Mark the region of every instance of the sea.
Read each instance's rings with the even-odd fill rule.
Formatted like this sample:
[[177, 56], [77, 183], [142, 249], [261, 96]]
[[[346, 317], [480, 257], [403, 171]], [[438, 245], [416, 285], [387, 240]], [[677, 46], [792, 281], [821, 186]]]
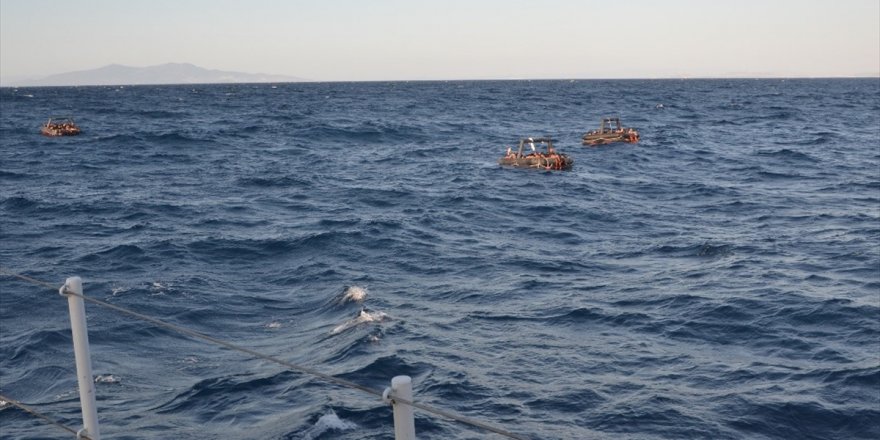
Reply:
[[[412, 377], [415, 401], [531, 439], [880, 439], [880, 78], [855, 79], [724, 79], [364, 82], [0, 88], [0, 366], [0, 393], [75, 431], [82, 427], [67, 301], [57, 291], [68, 277], [82, 277], [84, 295], [380, 392], [399, 374]], [[101, 436], [110, 439], [393, 439], [392, 407], [378, 397], [87, 302], [86, 307]], [[551, 136], [558, 151], [575, 159], [570, 172], [501, 167], [497, 160], [524, 137]], [[0, 437], [13, 440], [74, 438], [70, 433], [5, 401], [0, 406]], [[480, 428], [417, 408], [414, 425], [419, 439], [505, 438]], [[604, 117], [616, 117], [642, 134], [640, 143], [582, 146], [581, 137]], [[72, 116], [83, 131], [78, 137], [41, 137], [40, 125], [54, 116]]]

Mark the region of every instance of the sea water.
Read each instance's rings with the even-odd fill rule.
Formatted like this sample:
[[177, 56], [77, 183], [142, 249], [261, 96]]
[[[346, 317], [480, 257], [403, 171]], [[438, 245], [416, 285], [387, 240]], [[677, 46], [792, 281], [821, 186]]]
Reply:
[[[416, 400], [535, 439], [874, 439], [880, 433], [880, 79], [853, 79], [484, 81], [201, 85], [0, 89], [0, 262], [4, 269], [60, 286], [70, 275], [84, 278], [84, 294], [381, 391], [396, 374], [412, 376]], [[101, 430], [105, 438], [388, 439], [393, 433], [391, 408], [377, 399], [87, 303], [89, 332]], [[0, 280], [0, 391], [71, 427], [82, 427], [66, 303], [55, 290], [3, 276]], [[502, 168], [496, 161], [522, 137], [549, 136], [576, 162], [569, 172]], [[65, 432], [7, 404], [0, 407], [0, 433], [7, 439], [65, 438]], [[423, 439], [482, 439], [487, 432], [416, 410], [416, 432]], [[608, 115], [641, 132], [640, 143], [584, 147], [579, 138]], [[84, 134], [62, 138], [40, 137], [39, 124], [55, 115], [75, 117]]]

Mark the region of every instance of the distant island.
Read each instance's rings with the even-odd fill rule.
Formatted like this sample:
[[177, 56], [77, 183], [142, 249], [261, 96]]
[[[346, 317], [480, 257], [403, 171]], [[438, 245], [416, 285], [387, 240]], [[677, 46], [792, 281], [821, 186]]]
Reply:
[[207, 69], [188, 63], [167, 63], [159, 65], [143, 67], [136, 67], [113, 64], [90, 70], [77, 71], [57, 74], [38, 79], [24, 80], [2, 85], [19, 87], [32, 86], [76, 86], [99, 85], [145, 85], [168, 84], [205, 84], [228, 83], [266, 83], [299, 82], [308, 81], [305, 79], [291, 76], [255, 73], [247, 73]]

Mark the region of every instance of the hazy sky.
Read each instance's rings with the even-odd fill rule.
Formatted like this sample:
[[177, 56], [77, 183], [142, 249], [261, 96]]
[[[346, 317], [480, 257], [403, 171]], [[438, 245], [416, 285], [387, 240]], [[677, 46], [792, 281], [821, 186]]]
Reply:
[[880, 0], [549, 0], [529, 1], [507, 0], [241, 0], [0, 0], [0, 75], [6, 80], [95, 68], [114, 63], [137, 67], [183, 61], [211, 69], [290, 75], [316, 80], [486, 79], [519, 78], [624, 78], [744, 76], [860, 76], [880, 74]]

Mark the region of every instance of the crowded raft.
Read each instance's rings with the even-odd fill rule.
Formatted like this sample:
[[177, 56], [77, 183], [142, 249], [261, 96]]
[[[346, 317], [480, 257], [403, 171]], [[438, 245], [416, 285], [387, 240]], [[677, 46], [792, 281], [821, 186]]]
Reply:
[[41, 128], [41, 133], [46, 136], [52, 137], [63, 136], [71, 136], [80, 134], [81, 130], [75, 123], [72, 118], [50, 118]]
[[592, 130], [583, 135], [583, 145], [588, 145], [592, 146], [608, 144], [617, 142], [636, 143], [640, 140], [639, 132], [632, 128], [623, 127], [618, 117], [607, 117], [600, 120], [600, 127], [596, 130]]
[[[566, 155], [556, 151], [551, 138], [547, 137], [543, 138], [525, 138], [520, 140], [517, 150], [515, 151], [509, 146], [507, 150], [506, 155], [499, 159], [499, 164], [507, 166], [518, 167], [524, 167], [551, 170], [570, 170], [573, 165], [573, 159]], [[545, 147], [545, 151], [539, 151], [537, 147]], [[527, 145], [531, 151], [526, 150]]]

